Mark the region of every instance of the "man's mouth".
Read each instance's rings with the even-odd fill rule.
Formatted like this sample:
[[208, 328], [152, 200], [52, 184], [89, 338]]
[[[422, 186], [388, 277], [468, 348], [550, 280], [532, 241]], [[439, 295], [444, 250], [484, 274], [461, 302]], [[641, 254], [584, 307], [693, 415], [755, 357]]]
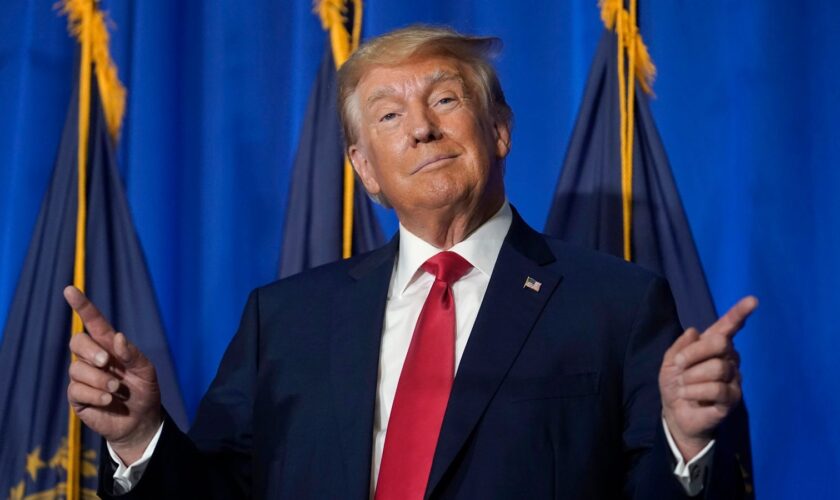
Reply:
[[450, 153], [446, 154], [441, 154], [430, 157], [421, 162], [411, 171], [411, 176], [423, 170], [431, 167], [435, 167], [440, 164], [448, 160], [456, 158], [459, 154]]

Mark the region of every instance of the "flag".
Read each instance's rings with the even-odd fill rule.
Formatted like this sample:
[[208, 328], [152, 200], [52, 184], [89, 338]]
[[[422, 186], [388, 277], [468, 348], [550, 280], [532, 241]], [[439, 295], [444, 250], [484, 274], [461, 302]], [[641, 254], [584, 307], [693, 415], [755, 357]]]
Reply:
[[[545, 228], [546, 234], [630, 260], [665, 277], [671, 286], [681, 324], [703, 330], [716, 320], [717, 314], [664, 148], [650, 110], [647, 92], [653, 68], [640, 36], [630, 42], [635, 44], [635, 65], [629, 62], [623, 69], [618, 55], [620, 37], [608, 29], [601, 37], [584, 92], [583, 100], [572, 135]], [[719, 429], [718, 447], [726, 447], [735, 458], [747, 497], [753, 497], [751, 450], [746, 406], [741, 403]], [[603, 15], [608, 28], [621, 24], [607, 21], [616, 17]], [[620, 8], [621, 2], [603, 2], [602, 7], [607, 4]], [[622, 147], [633, 154], [622, 157]], [[629, 93], [628, 80], [634, 88]], [[641, 79], [632, 78], [635, 72]]]
[[[622, 257], [624, 253], [619, 117], [619, 96], [616, 62], [616, 36], [607, 30], [599, 43], [545, 228], [547, 234]], [[636, 93], [632, 191], [632, 261], [666, 277], [671, 286], [683, 325], [704, 329], [715, 321], [717, 314], [664, 148], [650, 112], [647, 95], [640, 91]]]
[[331, 43], [327, 44], [316, 79], [311, 91], [292, 172], [284, 230], [279, 271], [279, 277], [285, 277], [313, 267], [374, 249], [383, 244], [383, 236], [369, 200], [360, 182], [355, 177], [345, 157], [337, 104], [337, 69], [358, 45], [360, 30], [362, 5], [360, 0], [322, 0], [316, 5], [324, 26], [329, 31]]
[[[101, 13], [87, 0], [89, 32], [98, 32], [106, 47], [94, 56], [86, 73], [80, 64], [79, 75], [91, 75], [89, 86], [77, 84], [72, 96], [51, 180], [43, 201], [7, 319], [0, 356], [0, 498], [94, 498], [101, 439], [91, 431], [83, 428], [77, 445], [69, 435], [71, 413], [66, 396], [70, 358], [71, 310], [63, 300], [62, 289], [75, 281], [79, 186], [79, 155], [81, 86], [89, 89], [89, 110], [85, 192], [87, 217], [82, 235], [86, 292], [108, 318], [155, 363], [164, 405], [182, 428], [187, 421], [145, 261], [131, 219], [116, 163], [112, 134], [122, 109], [104, 108], [103, 103], [121, 99], [122, 87], [111, 82], [103, 93], [103, 82], [116, 75], [107, 51], [107, 38]], [[78, 19], [71, 11], [71, 28], [77, 27]], [[99, 97], [107, 92], [107, 101]]]

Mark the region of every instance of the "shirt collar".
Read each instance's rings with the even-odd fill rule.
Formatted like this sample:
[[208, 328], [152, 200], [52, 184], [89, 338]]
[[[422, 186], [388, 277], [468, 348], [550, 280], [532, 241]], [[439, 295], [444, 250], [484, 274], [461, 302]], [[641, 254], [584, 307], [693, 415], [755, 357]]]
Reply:
[[[512, 213], [509, 203], [506, 199], [501, 208], [489, 219], [466, 238], [449, 249], [464, 258], [475, 268], [489, 277], [493, 269], [502, 245], [512, 221]], [[400, 223], [399, 230], [399, 250], [392, 289], [392, 294], [401, 295], [405, 289], [419, 274], [420, 267], [423, 263], [442, 250], [413, 234]]]

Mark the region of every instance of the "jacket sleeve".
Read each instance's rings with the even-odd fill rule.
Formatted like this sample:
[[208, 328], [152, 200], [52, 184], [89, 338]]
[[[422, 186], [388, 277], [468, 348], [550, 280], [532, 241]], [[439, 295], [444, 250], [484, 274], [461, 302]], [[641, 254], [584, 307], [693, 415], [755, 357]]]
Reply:
[[[162, 434], [143, 476], [130, 492], [118, 498], [213, 498], [226, 499], [249, 498], [251, 494], [252, 423], [256, 377], [258, 372], [259, 318], [259, 306], [258, 291], [253, 291], [249, 298], [238, 330], [226, 351], [216, 376], [200, 405], [194, 424], [188, 434], [183, 433], [166, 414]], [[99, 495], [103, 498], [117, 498], [113, 493], [113, 473], [116, 467], [109, 458], [103, 442], [103, 451], [99, 474]]]

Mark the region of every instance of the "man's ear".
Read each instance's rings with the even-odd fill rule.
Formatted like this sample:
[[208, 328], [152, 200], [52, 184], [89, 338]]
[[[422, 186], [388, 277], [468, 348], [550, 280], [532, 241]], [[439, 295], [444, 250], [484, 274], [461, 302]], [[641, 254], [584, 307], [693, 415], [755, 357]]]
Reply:
[[510, 124], [506, 122], [494, 122], [494, 133], [496, 153], [498, 158], [503, 159], [509, 154], [511, 146], [510, 139], [511, 139], [510, 128]]
[[374, 196], [380, 194], [381, 190], [379, 183], [376, 179], [376, 175], [366, 154], [356, 143], [348, 147], [347, 153], [350, 159], [352, 165], [355, 171], [361, 180], [367, 192]]

